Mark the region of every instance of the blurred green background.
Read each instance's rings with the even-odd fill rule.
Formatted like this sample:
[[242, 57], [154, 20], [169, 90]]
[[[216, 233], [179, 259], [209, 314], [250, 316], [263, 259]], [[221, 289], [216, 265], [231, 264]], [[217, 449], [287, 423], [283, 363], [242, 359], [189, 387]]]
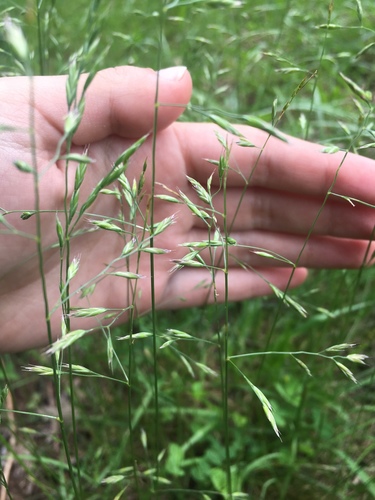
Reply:
[[[83, 499], [142, 498], [229, 498], [225, 445], [225, 435], [229, 441], [233, 498], [306, 499], [366, 499], [375, 497], [374, 382], [374, 269], [312, 272], [308, 282], [291, 296], [308, 311], [306, 319], [274, 297], [230, 305], [230, 354], [300, 350], [317, 353], [334, 344], [349, 342], [361, 344], [352, 351], [371, 356], [367, 365], [345, 363], [359, 381], [354, 385], [331, 361], [307, 355], [300, 358], [311, 370], [312, 377], [290, 356], [272, 355], [240, 359], [237, 366], [270, 398], [283, 441], [276, 437], [256, 396], [234, 369], [229, 375], [229, 428], [223, 425], [220, 356], [213, 342], [225, 321], [224, 308], [214, 307], [157, 314], [160, 333], [174, 327], [203, 339], [198, 342], [178, 342], [175, 349], [161, 349], [158, 358], [160, 424], [158, 430], [160, 449], [155, 450], [151, 340], [140, 340], [134, 343], [135, 381], [132, 391], [132, 433], [128, 424], [129, 388], [106, 378], [76, 377], [74, 383], [77, 430], [74, 435], [67, 415], [67, 429], [78, 443]], [[340, 71], [365, 90], [374, 90], [375, 10], [373, 0], [316, 1], [311, 4], [293, 0], [252, 1], [84, 1], [80, 0], [24, 2], [0, 0], [0, 11], [20, 21], [33, 51], [34, 74], [65, 74], [74, 53], [86, 69], [128, 64], [155, 68], [186, 64], [194, 79], [193, 105], [182, 118], [197, 121], [206, 119], [200, 111], [214, 110], [232, 121], [241, 121], [241, 114], [251, 114], [270, 122], [277, 120], [283, 109], [287, 109], [278, 124], [282, 132], [371, 155], [374, 138], [372, 105], [362, 102], [340, 77]], [[56, 426], [35, 413], [53, 413], [54, 398], [50, 379], [23, 372], [24, 364], [46, 364], [46, 358], [37, 351], [16, 356], [2, 356], [2, 386], [9, 382], [15, 407], [28, 413], [16, 416], [16, 426], [3, 414], [1, 443], [4, 450], [13, 450], [16, 462], [8, 482], [15, 498], [73, 498]], [[127, 364], [128, 345], [115, 340], [123, 332], [114, 330], [111, 338], [119, 360], [110, 371], [107, 360], [108, 341], [99, 335], [83, 339], [72, 351], [72, 361], [106, 377], [121, 377], [120, 363]], [[1, 75], [21, 74], [22, 70], [4, 42], [0, 42]], [[68, 416], [72, 390], [64, 381], [62, 391]], [[149, 316], [136, 321], [140, 332], [152, 329]], [[159, 459], [160, 482], [155, 493], [155, 452]]]

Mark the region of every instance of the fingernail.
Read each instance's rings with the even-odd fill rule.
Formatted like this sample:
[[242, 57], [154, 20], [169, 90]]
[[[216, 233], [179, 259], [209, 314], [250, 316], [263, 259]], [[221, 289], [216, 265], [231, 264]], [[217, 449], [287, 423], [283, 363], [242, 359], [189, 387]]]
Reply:
[[176, 66], [174, 67], [166, 68], [159, 71], [159, 75], [163, 78], [173, 81], [178, 81], [182, 79], [187, 69], [185, 66]]

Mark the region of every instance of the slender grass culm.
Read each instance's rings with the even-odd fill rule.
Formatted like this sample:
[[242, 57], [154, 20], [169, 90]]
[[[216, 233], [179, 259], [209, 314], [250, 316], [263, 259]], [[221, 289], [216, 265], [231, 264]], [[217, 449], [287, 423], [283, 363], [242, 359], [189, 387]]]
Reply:
[[[372, 61], [375, 49], [375, 12], [371, 0], [316, 1], [313, 8], [295, 0], [158, 0], [64, 1], [0, 1], [0, 70], [2, 76], [26, 76], [29, 80], [31, 162], [15, 161], [14, 169], [33, 184], [35, 203], [14, 214], [0, 202], [0, 240], [10, 237], [33, 244], [43, 298], [47, 349], [0, 356], [0, 500], [21, 498], [102, 499], [228, 499], [375, 498], [374, 441], [374, 270], [365, 264], [373, 260], [370, 247], [359, 270], [312, 270], [306, 283], [294, 291], [288, 286], [303, 259], [330, 200], [357, 207], [365, 203], [336, 191], [337, 180], [351, 151], [372, 158], [375, 144]], [[160, 176], [159, 121], [163, 105], [158, 78], [154, 95], [154, 124], [147, 134], [127, 142], [107, 171], [94, 161], [95, 145], [76, 146], [74, 137], [84, 114], [87, 94], [100, 69], [122, 65], [160, 68], [185, 65], [192, 75], [195, 91], [180, 120], [210, 123], [220, 156], [205, 155], [208, 179], [186, 172], [186, 182], [180, 186]], [[247, 209], [246, 193], [257, 188], [257, 175], [271, 140], [288, 141], [288, 135], [320, 143], [326, 156], [342, 151], [335, 175], [306, 234], [300, 252], [292, 259], [263, 245], [254, 246], [236, 235], [236, 222]], [[67, 111], [58, 143], [45, 166], [40, 164], [36, 152], [35, 76], [66, 74], [65, 98]], [[158, 310], [158, 265], [168, 259], [168, 277], [189, 270], [201, 270], [209, 278], [197, 285], [207, 298], [205, 307], [176, 311]], [[233, 304], [229, 302], [232, 266], [257, 274], [267, 285], [271, 296]], [[108, 234], [115, 250], [110, 261], [99, 262], [90, 278], [77, 287], [77, 279], [91, 257], [90, 252], [76, 253], [76, 242]], [[59, 210], [45, 211], [40, 196], [40, 182], [55, 162], [64, 173], [64, 195]], [[159, 244], [185, 213], [196, 221], [196, 237], [182, 242], [173, 251]], [[118, 280], [128, 303], [112, 309], [94, 302], [95, 291], [107, 280]], [[283, 264], [293, 275], [285, 291], [279, 289], [254, 262]], [[51, 254], [60, 261], [55, 286], [59, 300], [52, 300], [47, 289]], [[233, 148], [253, 152], [246, 176], [237, 168]], [[263, 130], [265, 138], [260, 146], [243, 134], [243, 124]], [[132, 162], [146, 146], [150, 152], [136, 178], [133, 173]], [[146, 292], [150, 299], [150, 314], [138, 315], [139, 300]], [[62, 314], [60, 339], [52, 339], [51, 321]], [[18, 228], [13, 224], [15, 218], [35, 225], [35, 234]], [[44, 221], [50, 217], [54, 222], [54, 234], [46, 239]], [[228, 190], [229, 179], [238, 185], [235, 206]], [[8, 132], [0, 110], [0, 139]], [[102, 200], [111, 201], [111, 212], [101, 213]], [[97, 169], [95, 183], [88, 181], [91, 170]], [[303, 221], [304, 211], [289, 216]], [[162, 202], [166, 208], [163, 216], [156, 210]], [[87, 327], [87, 319], [95, 320], [96, 328]], [[85, 306], [75, 307], [78, 295], [84, 302]], [[146, 268], [151, 288], [144, 286]]]

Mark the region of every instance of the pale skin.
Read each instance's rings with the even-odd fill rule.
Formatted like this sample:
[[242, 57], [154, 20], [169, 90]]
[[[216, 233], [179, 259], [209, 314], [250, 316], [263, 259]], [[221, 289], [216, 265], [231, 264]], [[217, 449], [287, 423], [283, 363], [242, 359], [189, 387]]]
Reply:
[[[359, 203], [352, 204], [335, 196], [329, 196], [301, 255], [306, 238], [339, 169], [333, 192], [375, 204], [373, 185], [375, 162], [349, 153], [341, 166], [344, 153], [323, 154], [321, 146], [289, 137], [287, 143], [273, 137], [267, 141], [268, 134], [256, 129], [242, 126], [237, 128], [258, 148], [246, 148], [236, 145], [237, 139], [213, 124], [175, 122], [192, 96], [192, 83], [189, 73], [178, 67], [174, 73], [170, 71], [160, 73], [158, 125], [155, 156], [157, 192], [170, 195], [180, 190], [205, 209], [186, 177], [190, 176], [205, 186], [215, 168], [207, 159], [218, 160], [224, 151], [214, 132], [219, 131], [231, 148], [227, 186], [227, 209], [231, 235], [241, 247], [230, 249], [233, 256], [229, 260], [229, 300], [238, 301], [272, 293], [268, 281], [281, 288], [299, 286], [307, 277], [306, 268], [357, 268], [374, 252], [369, 244], [375, 221], [374, 209]], [[21, 220], [19, 211], [32, 210], [35, 206], [32, 174], [17, 171], [13, 164], [16, 159], [32, 163], [30, 135], [27, 129], [30, 118], [30, 81], [22, 78], [0, 78], [1, 106], [1, 125], [13, 126], [15, 130], [1, 131], [0, 207], [7, 213], [6, 220], [14, 229], [30, 236], [8, 234], [4, 225], [0, 226], [0, 352], [19, 351], [48, 344], [41, 280], [36, 256], [35, 219]], [[81, 194], [81, 204], [100, 179], [109, 171], [119, 155], [137, 139], [153, 129], [156, 75], [151, 69], [121, 67], [100, 72], [89, 87], [83, 119], [73, 139], [72, 151], [82, 153], [89, 144], [88, 155], [96, 162], [88, 167]], [[171, 309], [201, 305], [214, 300], [209, 288], [210, 275], [205, 269], [189, 267], [170, 273], [176, 259], [181, 259], [188, 251], [181, 243], [208, 239], [206, 225], [185, 206], [155, 199], [154, 222], [174, 214], [176, 222], [155, 239], [154, 246], [169, 250], [167, 254], [155, 256], [155, 299], [157, 308]], [[56, 242], [56, 213], [62, 214], [65, 191], [65, 162], [60, 160], [47, 168], [62, 134], [67, 108], [65, 93], [65, 77], [36, 77], [34, 81], [36, 152], [35, 158], [40, 174], [40, 209], [50, 211], [42, 215], [42, 243], [44, 248]], [[117, 311], [119, 323], [128, 321], [131, 300], [125, 278], [107, 276], [98, 282], [93, 295], [83, 299], [75, 291], [98, 275], [121, 254], [125, 239], [112, 232], [99, 230], [71, 240], [71, 257], [80, 257], [80, 266], [71, 288], [73, 307], [101, 307]], [[151, 189], [152, 134], [131, 159], [127, 174], [130, 182], [140, 177], [145, 160], [148, 164], [141, 209], [145, 215]], [[145, 277], [138, 280], [134, 312], [139, 315], [151, 309], [150, 256], [143, 253], [137, 268], [135, 255], [130, 260], [130, 268]], [[44, 269], [50, 311], [59, 303], [59, 249], [44, 252]], [[109, 219], [118, 217], [119, 203], [114, 196], [100, 195], [89, 211]], [[297, 268], [257, 255], [251, 250], [256, 247], [277, 253], [294, 262], [299, 257]], [[51, 317], [51, 327], [54, 340], [61, 335], [61, 308], [57, 306]], [[72, 319], [71, 328], [94, 328], [99, 325], [97, 318]], [[223, 272], [216, 272], [216, 301], [224, 301], [225, 282]], [[69, 166], [67, 200], [73, 192], [75, 167], [73, 163]], [[234, 217], [243, 188], [252, 171], [251, 182], [243, 198], [241, 208]], [[214, 196], [215, 209], [223, 213], [223, 191]], [[212, 179], [212, 192], [219, 190], [217, 171]], [[78, 225], [87, 229], [91, 224], [87, 215]], [[126, 271], [125, 263], [117, 261], [115, 270]], [[218, 216], [218, 223], [222, 230], [223, 220]], [[202, 255], [209, 262], [208, 253]]]

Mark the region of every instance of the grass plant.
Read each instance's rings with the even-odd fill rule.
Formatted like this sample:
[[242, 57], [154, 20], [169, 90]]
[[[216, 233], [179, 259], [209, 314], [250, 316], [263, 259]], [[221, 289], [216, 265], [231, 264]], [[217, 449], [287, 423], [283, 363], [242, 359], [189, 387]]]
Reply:
[[[153, 205], [158, 196], [187, 208], [207, 226], [207, 239], [185, 243], [187, 254], [174, 262], [176, 272], [185, 266], [206, 267], [211, 272], [213, 297], [217, 272], [227, 277], [231, 249], [238, 243], [230, 237], [225, 203], [222, 214], [216, 213], [210, 178], [205, 186], [189, 177], [199, 201], [194, 203], [183, 191], [161, 195], [155, 192], [155, 164], [149, 163], [138, 180], [127, 177], [128, 161], [146, 139], [142, 138], [123, 153], [84, 200], [80, 191], [90, 160], [90, 149], [78, 156], [71, 151], [72, 138], [83, 113], [84, 94], [97, 70], [105, 66], [127, 64], [160, 68], [184, 63], [191, 71], [195, 88], [193, 99], [182, 119], [216, 123], [223, 154], [213, 166], [219, 170], [221, 192], [225, 194], [230, 146], [225, 139], [225, 131], [237, 134], [230, 122], [259, 126], [271, 135], [288, 133], [323, 143], [328, 155], [337, 149], [373, 156], [375, 130], [372, 100], [375, 11], [371, 0], [318, 0], [313, 7], [294, 0], [214, 0], [126, 1], [0, 1], [1, 22], [5, 33], [0, 43], [1, 75], [69, 74], [66, 97], [69, 111], [57, 156], [65, 162], [67, 172], [72, 161], [78, 162], [73, 195], [56, 216], [56, 243], [61, 259], [59, 286], [64, 317], [63, 336], [45, 351], [1, 356], [0, 389], [0, 498], [148, 499], [223, 498], [296, 499], [375, 498], [374, 381], [374, 270], [313, 272], [306, 284], [296, 291], [283, 293], [273, 286], [273, 296], [237, 304], [215, 304], [200, 309], [156, 312], [154, 294], [151, 314], [139, 318], [130, 306], [128, 323], [122, 327], [102, 327], [96, 333], [83, 329], [71, 330], [70, 317], [116, 318], [125, 312], [92, 308], [72, 309], [70, 285], [81, 264], [70, 248], [80, 220], [88, 217], [94, 230], [114, 232], [123, 241], [122, 253], [81, 289], [88, 297], [96, 283], [108, 273], [120, 274], [134, 303], [138, 288], [140, 258], [149, 257], [153, 292], [155, 287], [154, 263], [163, 249], [155, 247], [155, 238], [172, 224], [174, 219], [154, 220]], [[110, 195], [118, 202], [118, 218], [107, 219], [90, 211], [96, 198]], [[143, 187], [145, 170], [152, 171], [153, 189], [149, 212], [144, 210]], [[37, 165], [17, 165], [33, 177], [38, 201]], [[78, 77], [86, 71], [90, 75], [82, 95], [77, 94]], [[9, 21], [26, 45], [21, 47], [9, 35]], [[267, 258], [284, 258], [262, 249], [252, 249]], [[42, 281], [44, 249], [38, 245]], [[155, 88], [155, 129], [157, 124], [158, 92]], [[210, 265], [201, 256], [202, 251], [210, 251]], [[53, 307], [45, 296], [46, 318]], [[3, 213], [1, 230], [10, 232]], [[219, 216], [225, 221], [222, 232], [216, 220]], [[32, 215], [40, 222], [38, 203]], [[127, 263], [120, 271], [114, 269], [119, 261]], [[39, 226], [36, 242], [41, 241]]]

